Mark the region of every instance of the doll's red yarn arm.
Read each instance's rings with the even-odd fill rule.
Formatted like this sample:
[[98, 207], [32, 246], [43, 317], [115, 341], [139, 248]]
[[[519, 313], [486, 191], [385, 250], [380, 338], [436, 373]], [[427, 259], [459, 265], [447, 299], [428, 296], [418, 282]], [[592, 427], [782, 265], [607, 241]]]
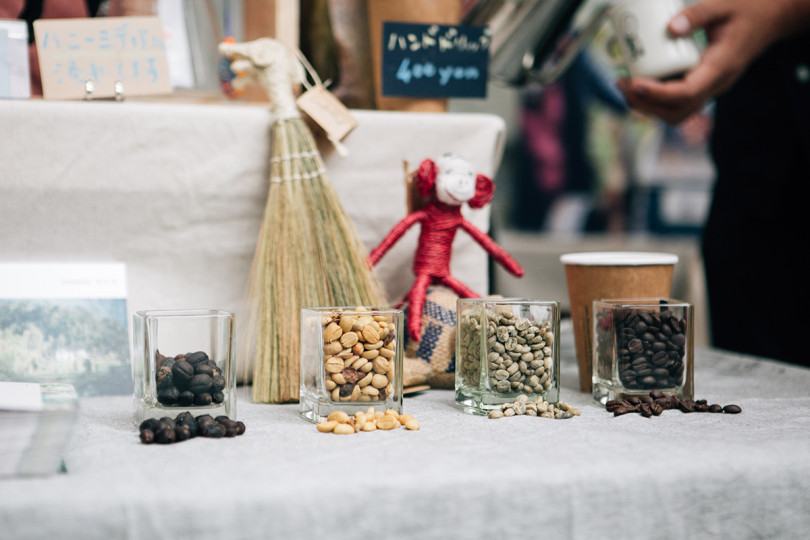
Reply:
[[426, 213], [422, 210], [411, 213], [394, 226], [388, 234], [375, 249], [372, 250], [368, 257], [369, 266], [375, 266], [384, 255], [407, 231], [411, 227], [417, 222], [421, 221], [426, 217]]
[[489, 236], [477, 228], [466, 220], [462, 220], [461, 227], [478, 243], [497, 261], [508, 271], [517, 277], [523, 277], [524, 271], [517, 261], [502, 248]]

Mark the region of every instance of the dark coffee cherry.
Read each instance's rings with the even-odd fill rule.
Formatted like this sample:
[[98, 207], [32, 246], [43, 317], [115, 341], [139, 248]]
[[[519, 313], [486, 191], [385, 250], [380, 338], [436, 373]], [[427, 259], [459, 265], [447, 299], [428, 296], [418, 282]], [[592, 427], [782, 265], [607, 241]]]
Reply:
[[207, 363], [198, 363], [194, 368], [194, 374], [204, 374], [213, 377], [214, 373], [213, 374], [214, 369]]
[[224, 399], [224, 393], [220, 391], [215, 391], [211, 394], [212, 398], [212, 402], [218, 404], [219, 404], [223, 403]]
[[155, 376], [157, 389], [160, 390], [168, 388], [173, 386], [172, 369], [164, 364], [159, 368], [157, 370]]
[[201, 394], [210, 392], [212, 387], [212, 378], [208, 375], [202, 374], [194, 375], [189, 383], [188, 389], [196, 395], [198, 396]]
[[175, 420], [169, 417], [163, 417], [158, 420], [157, 429], [161, 429], [167, 427], [172, 429], [176, 429], [177, 424]]
[[204, 393], [200, 393], [195, 396], [194, 404], [200, 406], [205, 406], [209, 405], [213, 402], [213, 398], [212, 394], [206, 392]]
[[176, 441], [179, 442], [184, 441], [192, 437], [191, 430], [189, 426], [185, 424], [180, 424], [175, 430]]
[[195, 396], [191, 391], [187, 390], [179, 393], [177, 403], [182, 406], [189, 406], [193, 404]]
[[150, 429], [144, 429], [140, 431], [140, 439], [143, 444], [152, 444], [155, 439], [155, 433]]
[[212, 389], [215, 391], [220, 391], [224, 390], [227, 382], [224, 376], [220, 375], [217, 375], [212, 378]]
[[214, 422], [205, 426], [203, 429], [202, 435], [205, 437], [216, 438], [220, 438], [225, 436], [227, 431], [225, 427], [218, 423]]
[[241, 435], [245, 433], [246, 429], [246, 427], [244, 423], [240, 421], [237, 421], [237, 435]]
[[172, 375], [175, 386], [177, 386], [179, 390], [185, 390], [188, 386], [195, 372], [195, 368], [187, 361], [184, 360], [175, 362], [172, 368]]
[[147, 430], [154, 430], [154, 429], [158, 422], [158, 420], [154, 418], [150, 418], [145, 420], [139, 425], [139, 429], [140, 431]]
[[176, 441], [176, 434], [174, 429], [168, 428], [160, 428], [155, 434], [155, 442], [162, 444], [170, 444]]
[[164, 405], [174, 405], [178, 402], [179, 393], [178, 389], [173, 386], [169, 387], [158, 392], [158, 402]]
[[196, 351], [198, 352], [188, 353], [185, 356], [185, 360], [196, 367], [196, 365], [202, 362], [207, 362], [209, 359], [208, 355], [202, 351]]

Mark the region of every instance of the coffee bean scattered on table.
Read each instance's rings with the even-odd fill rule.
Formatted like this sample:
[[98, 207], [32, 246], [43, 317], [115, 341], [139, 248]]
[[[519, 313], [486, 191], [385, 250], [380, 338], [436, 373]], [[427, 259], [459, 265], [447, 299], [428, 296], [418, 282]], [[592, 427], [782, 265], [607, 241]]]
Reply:
[[199, 436], [211, 438], [232, 437], [242, 435], [246, 429], [245, 424], [240, 421], [235, 421], [223, 415], [215, 418], [208, 414], [201, 415], [194, 417], [190, 412], [182, 412], [175, 418], [165, 417], [158, 419], [147, 419], [139, 425], [140, 439], [143, 444], [169, 444], [182, 441]]
[[742, 409], [737, 405], [732, 404], [724, 406], [717, 404], [708, 404], [707, 400], [684, 400], [673, 394], [666, 394], [659, 390], [653, 390], [647, 395], [636, 397], [635, 396], [620, 400], [619, 399], [607, 401], [606, 406], [607, 411], [619, 416], [630, 413], [638, 413], [646, 417], [657, 416], [670, 409], [677, 409], [684, 413], [701, 412], [735, 414], [741, 413]]
[[213, 403], [218, 404], [224, 402], [224, 395], [223, 390], [226, 384], [226, 380], [217, 364], [203, 351], [192, 352], [171, 357], [156, 353], [156, 368], [155, 379], [158, 402], [165, 406], [187, 407], [192, 405], [203, 406]]

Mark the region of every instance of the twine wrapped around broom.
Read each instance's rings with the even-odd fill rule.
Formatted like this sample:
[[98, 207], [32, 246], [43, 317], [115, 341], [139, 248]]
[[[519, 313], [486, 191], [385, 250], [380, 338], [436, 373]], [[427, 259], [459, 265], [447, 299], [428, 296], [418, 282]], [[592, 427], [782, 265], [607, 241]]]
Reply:
[[383, 292], [367, 264], [363, 247], [353, 226], [328, 180], [324, 164], [312, 134], [300, 116], [295, 103], [293, 88], [300, 80], [298, 65], [284, 45], [267, 37], [247, 43], [222, 43], [219, 51], [232, 60], [232, 70], [241, 76], [236, 80], [243, 85], [256, 80], [270, 97], [274, 119], [271, 135], [270, 188], [248, 284], [249, 317], [245, 358], [253, 358], [252, 401], [274, 403], [297, 401], [299, 394], [299, 370], [300, 308], [314, 306], [380, 306], [385, 304]]

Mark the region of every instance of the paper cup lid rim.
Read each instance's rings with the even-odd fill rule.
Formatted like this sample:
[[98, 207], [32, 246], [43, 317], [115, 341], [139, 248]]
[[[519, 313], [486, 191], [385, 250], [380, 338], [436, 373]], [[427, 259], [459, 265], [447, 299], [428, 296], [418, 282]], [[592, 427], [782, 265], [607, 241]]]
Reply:
[[678, 263], [678, 256], [670, 253], [652, 252], [637, 252], [617, 251], [615, 252], [585, 252], [564, 254], [559, 258], [563, 264], [602, 266], [616, 266], [669, 265]]

